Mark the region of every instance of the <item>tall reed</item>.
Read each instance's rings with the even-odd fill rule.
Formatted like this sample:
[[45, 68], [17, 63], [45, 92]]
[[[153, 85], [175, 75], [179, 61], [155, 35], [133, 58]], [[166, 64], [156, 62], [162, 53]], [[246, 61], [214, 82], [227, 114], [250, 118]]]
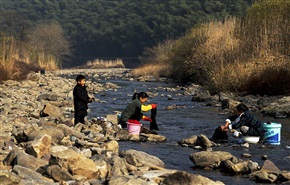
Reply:
[[107, 60], [101, 59], [96, 59], [92, 61], [88, 61], [86, 66], [83, 67], [96, 68], [125, 68], [125, 66], [122, 59]]
[[57, 64], [57, 59], [53, 56], [44, 54], [43, 52], [38, 52], [34, 51], [25, 43], [21, 42], [17, 40], [12, 37], [0, 37], [0, 51], [1, 49], [0, 58], [0, 81], [10, 79], [21, 79], [28, 73], [32, 70], [40, 69], [51, 70], [55, 70], [59, 68]]

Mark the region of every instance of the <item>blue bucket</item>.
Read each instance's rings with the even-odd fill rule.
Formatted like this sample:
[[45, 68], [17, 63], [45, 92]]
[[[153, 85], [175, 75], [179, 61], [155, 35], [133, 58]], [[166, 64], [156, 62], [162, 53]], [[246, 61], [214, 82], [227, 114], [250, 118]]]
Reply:
[[281, 135], [281, 127], [282, 127], [280, 123], [264, 123], [263, 126], [265, 131], [264, 136], [264, 142], [267, 143], [274, 145], [280, 145]]

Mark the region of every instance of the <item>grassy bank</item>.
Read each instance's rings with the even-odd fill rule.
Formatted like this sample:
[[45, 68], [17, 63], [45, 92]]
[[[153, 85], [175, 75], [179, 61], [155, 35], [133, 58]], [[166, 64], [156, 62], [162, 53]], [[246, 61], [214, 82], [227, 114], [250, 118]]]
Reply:
[[70, 54], [70, 42], [66, 39], [64, 31], [62, 29], [61, 25], [56, 22], [49, 22], [47, 23], [42, 23], [29, 28], [26, 30], [22, 30], [21, 37], [15, 33], [19, 33], [17, 32], [14, 27], [9, 27], [7, 34], [4, 29], [0, 28], [0, 81], [11, 79], [20, 80], [26, 77], [27, 73], [31, 71], [40, 70], [55, 70], [59, 68], [61, 64], [61, 60]]
[[[290, 52], [290, 26], [289, 22], [290, 12], [290, 1], [284, 0], [264, 0], [256, 3], [247, 11], [247, 15], [241, 19], [230, 18], [222, 22], [211, 22], [192, 29], [189, 32], [179, 39], [172, 41], [165, 42], [153, 48], [146, 50], [141, 58], [144, 64], [141, 68], [133, 70], [133, 74], [137, 76], [145, 74], [151, 74], [157, 76], [172, 76], [181, 82], [194, 82], [208, 87], [213, 93], [221, 91], [233, 91], [238, 92], [245, 91], [252, 94], [266, 94], [270, 95], [281, 94], [289, 94], [290, 86], [290, 66], [289, 62]], [[162, 66], [166, 70], [166, 74], [162, 71], [158, 74], [152, 70], [156, 66]], [[152, 66], [146, 68], [143, 66]]]
[[26, 77], [26, 76], [30, 71], [34, 71], [38, 69], [54, 70], [58, 69], [56, 58], [50, 55], [44, 54], [46, 53], [33, 51], [28, 45], [11, 37], [1, 37], [0, 42], [0, 48], [1, 52], [0, 57], [0, 81], [9, 79], [13, 79], [20, 80]]

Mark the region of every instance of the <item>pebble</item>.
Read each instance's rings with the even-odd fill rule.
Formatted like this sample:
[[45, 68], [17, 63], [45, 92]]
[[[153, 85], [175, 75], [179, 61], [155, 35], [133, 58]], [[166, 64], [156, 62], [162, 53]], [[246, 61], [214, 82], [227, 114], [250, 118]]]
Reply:
[[264, 155], [260, 158], [263, 160], [267, 160], [268, 158], [268, 156], [266, 155]]
[[242, 143], [242, 147], [249, 148], [249, 143], [244, 143], [243, 145]]
[[251, 158], [251, 154], [247, 153], [243, 153], [242, 156], [243, 157], [247, 158]]

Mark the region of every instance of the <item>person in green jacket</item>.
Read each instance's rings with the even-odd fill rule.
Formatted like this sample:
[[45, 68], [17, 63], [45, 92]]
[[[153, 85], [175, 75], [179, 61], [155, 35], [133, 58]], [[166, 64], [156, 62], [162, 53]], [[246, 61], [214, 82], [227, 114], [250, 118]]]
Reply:
[[140, 124], [139, 120], [140, 121], [142, 119], [146, 121], [150, 121], [151, 119], [147, 117], [143, 116], [142, 111], [146, 112], [152, 109], [156, 109], [157, 105], [158, 104], [154, 104], [144, 105], [144, 104], [147, 100], [149, 96], [148, 95], [148, 94], [144, 92], [139, 92], [138, 95], [136, 99], [134, 99], [134, 96], [136, 96], [136, 94], [132, 97], [133, 101], [128, 104], [122, 112], [121, 114], [120, 123], [122, 127], [123, 128], [127, 128], [127, 122], [136, 123], [136, 124]]

